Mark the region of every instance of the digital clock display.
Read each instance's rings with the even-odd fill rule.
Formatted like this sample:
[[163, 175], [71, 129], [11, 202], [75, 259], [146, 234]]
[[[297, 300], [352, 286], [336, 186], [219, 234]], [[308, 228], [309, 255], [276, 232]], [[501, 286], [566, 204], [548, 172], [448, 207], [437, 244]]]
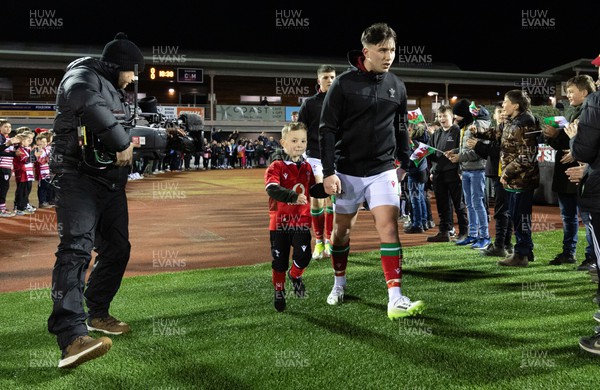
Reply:
[[175, 71], [171, 69], [164, 69], [153, 67], [152, 66], [149, 70], [149, 77], [151, 80], [162, 79], [173, 80], [175, 77]]

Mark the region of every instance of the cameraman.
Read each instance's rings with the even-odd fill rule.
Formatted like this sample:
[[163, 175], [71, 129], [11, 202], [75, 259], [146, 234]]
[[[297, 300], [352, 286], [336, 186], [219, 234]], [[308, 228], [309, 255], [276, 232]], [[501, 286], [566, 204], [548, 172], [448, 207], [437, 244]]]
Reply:
[[[110, 349], [112, 342], [107, 336], [95, 339], [88, 336], [88, 329], [109, 334], [122, 334], [131, 330], [128, 325], [109, 315], [109, 307], [120, 286], [130, 255], [130, 244], [128, 234], [128, 209], [125, 189], [133, 154], [133, 147], [127, 130], [120, 120], [132, 118], [125, 96], [124, 88], [135, 80], [134, 65], [138, 64], [138, 71], [144, 71], [144, 58], [139, 48], [122, 33], [118, 33], [113, 41], [107, 43], [99, 60], [89, 57], [80, 58], [69, 64], [59, 87], [56, 103], [57, 113], [54, 123], [54, 147], [50, 166], [56, 189], [59, 242], [52, 278], [53, 309], [48, 321], [48, 331], [56, 336], [62, 355], [58, 367], [70, 368], [103, 355]], [[85, 277], [93, 249], [97, 252], [93, 270], [85, 286]], [[82, 143], [84, 132], [88, 144], [93, 143], [92, 154]], [[84, 298], [90, 314], [84, 311]], [[85, 125], [85, 130], [77, 132]]]

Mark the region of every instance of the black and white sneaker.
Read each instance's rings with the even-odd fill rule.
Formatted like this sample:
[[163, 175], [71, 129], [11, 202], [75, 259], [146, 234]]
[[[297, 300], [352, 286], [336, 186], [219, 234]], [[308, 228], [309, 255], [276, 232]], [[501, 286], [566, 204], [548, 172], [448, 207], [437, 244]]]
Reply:
[[582, 337], [579, 342], [580, 347], [584, 350], [591, 353], [598, 355], [600, 355], [600, 333], [596, 333], [592, 336], [586, 337]]

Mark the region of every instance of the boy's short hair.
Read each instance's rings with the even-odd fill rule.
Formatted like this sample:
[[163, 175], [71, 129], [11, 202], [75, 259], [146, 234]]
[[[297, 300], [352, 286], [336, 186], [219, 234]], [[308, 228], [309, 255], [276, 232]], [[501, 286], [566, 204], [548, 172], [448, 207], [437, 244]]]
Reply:
[[307, 129], [306, 125], [302, 122], [290, 122], [283, 127], [282, 132], [282, 138], [286, 138], [288, 134], [292, 131], [296, 131], [300, 130], [307, 131]]
[[320, 66], [319, 67], [317, 70], [317, 76], [318, 76], [322, 73], [329, 73], [336, 72], [335, 68], [333, 66], [325, 64], [324, 64]]
[[451, 106], [444, 105], [440, 105], [438, 109], [437, 108], [437, 113], [444, 113], [449, 111], [452, 115], [453, 111]]
[[361, 37], [361, 42], [363, 46], [372, 45], [376, 45], [383, 42], [387, 42], [389, 39], [393, 39], [394, 43], [396, 43], [397, 36], [395, 31], [385, 23], [375, 23], [369, 27], [364, 30]]
[[531, 100], [527, 92], [520, 89], [509, 90], [504, 96], [509, 99], [513, 104], [518, 104], [520, 113], [524, 112], [529, 111], [531, 104]]
[[0, 127], [6, 124], [10, 124], [10, 121], [6, 119], [0, 119]]
[[578, 89], [582, 91], [587, 89], [588, 95], [596, 91], [596, 86], [594, 81], [591, 76], [587, 75], [578, 75], [580, 76], [575, 76], [569, 79], [566, 83], [567, 88], [570, 86], [574, 86]]

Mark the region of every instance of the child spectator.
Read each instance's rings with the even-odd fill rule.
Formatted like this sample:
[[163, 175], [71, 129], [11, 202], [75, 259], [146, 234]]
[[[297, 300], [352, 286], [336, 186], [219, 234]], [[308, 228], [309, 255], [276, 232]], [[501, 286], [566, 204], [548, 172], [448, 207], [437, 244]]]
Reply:
[[[577, 196], [577, 185], [569, 180], [566, 174], [567, 169], [579, 166], [578, 162], [573, 159], [570, 150], [569, 138], [563, 129], [556, 128], [547, 125], [542, 127], [546, 143], [556, 150], [552, 184], [552, 189], [557, 195], [563, 226], [563, 234], [562, 251], [555, 256], [548, 264], [552, 265], [573, 264], [577, 262], [575, 256], [578, 239], [579, 222], [578, 215], [579, 208]], [[592, 78], [587, 75], [579, 75], [568, 80], [566, 84], [568, 97], [570, 105], [565, 114], [566, 121], [573, 124], [579, 117], [586, 97], [596, 91], [596, 86]], [[586, 249], [586, 256], [582, 269], [588, 269], [590, 264], [595, 264], [593, 252]], [[583, 219], [588, 218], [584, 210], [581, 214]]]
[[36, 136], [35, 141], [36, 145], [33, 149], [33, 153], [35, 157], [34, 166], [34, 178], [38, 183], [37, 192], [39, 208], [50, 208], [51, 206], [49, 202], [51, 199], [49, 198], [51, 186], [49, 182], [50, 177], [49, 160], [49, 155], [47, 133], [45, 132], [41, 132]]
[[25, 131], [20, 133], [21, 143], [20, 147], [15, 152], [15, 157], [13, 162], [15, 177], [17, 185], [15, 196], [15, 211], [17, 216], [20, 216], [28, 214], [33, 214], [34, 210], [28, 209], [29, 201], [29, 197], [34, 179], [34, 157], [30, 146], [33, 141], [34, 133], [30, 131]]
[[468, 100], [462, 99], [452, 108], [460, 131], [459, 147], [445, 154], [450, 161], [459, 163], [462, 175], [462, 187], [468, 214], [468, 236], [456, 241], [456, 245], [469, 245], [475, 249], [485, 249], [491, 242], [489, 235], [487, 207], [485, 186], [486, 182], [485, 173], [486, 160], [478, 155], [475, 151], [467, 147], [466, 141], [477, 134], [486, 132], [491, 124], [489, 113], [484, 107], [471, 105]]
[[15, 215], [13, 212], [9, 212], [6, 208], [6, 199], [10, 185], [10, 177], [12, 175], [15, 144], [20, 143], [20, 138], [16, 137], [10, 138], [11, 129], [12, 129], [11, 123], [6, 120], [0, 120], [0, 217], [11, 217]]
[[[467, 212], [463, 201], [462, 184], [459, 172], [459, 164], [450, 160], [442, 153], [438, 151], [430, 155], [432, 180], [440, 220], [438, 234], [427, 238], [427, 242], [450, 242], [450, 232], [453, 228], [453, 216], [452, 209], [453, 207], [458, 220], [459, 230], [459, 237], [457, 241], [466, 237], [468, 230]], [[437, 111], [437, 117], [440, 124], [431, 137], [430, 146], [442, 151], [452, 150], [459, 146], [460, 130], [458, 126], [453, 123], [453, 113], [451, 107], [442, 105]]]
[[[272, 240], [272, 281], [274, 288], [274, 305], [276, 310], [280, 312], [284, 311], [286, 307], [285, 285], [286, 273], [292, 283], [295, 295], [299, 297], [305, 297], [305, 287], [302, 276], [311, 259], [311, 222], [309, 189], [315, 182], [311, 166], [303, 157], [307, 144], [307, 128], [302, 122], [287, 124], [282, 130], [282, 142], [283, 150], [278, 150], [272, 157], [272, 161], [265, 172], [265, 181], [266, 191], [269, 196], [270, 210], [275, 210], [275, 231], [271, 234]], [[293, 263], [288, 272], [289, 264], [290, 247], [294, 248], [292, 256]]]
[[507, 192], [507, 200], [516, 241], [512, 255], [497, 263], [498, 265], [507, 266], [527, 266], [529, 261], [534, 261], [532, 234], [531, 236], [533, 195], [534, 191], [539, 185], [540, 177], [537, 156], [538, 149], [536, 121], [530, 110], [530, 98], [521, 90], [516, 89], [506, 93], [503, 103], [506, 120], [503, 130], [501, 144], [501, 172], [500, 181]]
[[[428, 179], [428, 166], [427, 159], [423, 159], [417, 166], [413, 162], [407, 172], [408, 189], [411, 205], [411, 224], [404, 229], [404, 232], [409, 234], [418, 233], [422, 233], [428, 229], [428, 214], [426, 200], [425, 185]], [[426, 130], [426, 126], [424, 122], [409, 125], [409, 134], [413, 146], [410, 150], [414, 151], [420, 143], [428, 144], [429, 140], [429, 134]]]
[[486, 256], [493, 256], [506, 257], [512, 253], [512, 246], [511, 242], [512, 234], [512, 224], [508, 210], [507, 197], [506, 192], [503, 186], [500, 182], [499, 170], [500, 158], [500, 145], [505, 118], [503, 113], [502, 102], [496, 104], [493, 116], [496, 124], [494, 128], [490, 129], [487, 133], [477, 133], [474, 138], [466, 140], [467, 147], [473, 149], [477, 154], [483, 158], [487, 158], [486, 167], [486, 176], [490, 178], [495, 193], [494, 200], [495, 238], [494, 243], [490, 245], [481, 253]]

